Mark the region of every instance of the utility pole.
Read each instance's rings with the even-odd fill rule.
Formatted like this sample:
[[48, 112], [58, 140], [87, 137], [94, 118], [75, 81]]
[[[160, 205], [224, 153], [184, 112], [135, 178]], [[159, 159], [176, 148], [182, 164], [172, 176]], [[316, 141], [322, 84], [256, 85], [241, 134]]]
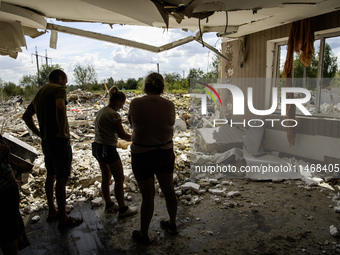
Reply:
[[[157, 73], [159, 73], [159, 63], [155, 63], [157, 64]], [[155, 62], [151, 62], [149, 63], [153, 63]]]
[[50, 58], [48, 58], [47, 53], [47, 49], [45, 49], [45, 57], [47, 67], [48, 65], [48, 59], [50, 59], [51, 60], [51, 64], [52, 64], [52, 59]]
[[37, 50], [37, 46], [35, 46], [35, 50], [36, 50], [35, 54], [31, 53], [33, 54], [31, 55], [36, 57], [37, 70], [38, 84], [40, 80], [39, 62], [39, 57], [44, 58], [45, 58], [47, 67], [48, 65], [48, 59], [50, 59], [51, 60], [51, 64], [52, 63], [52, 59], [47, 56], [47, 50], [45, 50], [45, 56], [43, 56], [39, 55]]
[[39, 61], [38, 57], [39, 57], [37, 49], [37, 47], [35, 47], [36, 53], [31, 55], [35, 55], [36, 58], [37, 70], [38, 82], [39, 80]]

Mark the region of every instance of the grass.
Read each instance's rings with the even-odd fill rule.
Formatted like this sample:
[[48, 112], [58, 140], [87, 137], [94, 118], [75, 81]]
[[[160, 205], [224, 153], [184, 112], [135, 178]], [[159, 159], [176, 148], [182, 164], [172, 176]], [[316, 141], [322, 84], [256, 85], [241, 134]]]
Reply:
[[[183, 89], [180, 89], [176, 90], [168, 91], [166, 90], [167, 93], [176, 94], [187, 94], [188, 92], [188, 90]], [[137, 90], [139, 89], [135, 90], [123, 90], [124, 93], [131, 92], [133, 92], [137, 94], [137, 95], [145, 93], [141, 90]], [[104, 90], [92, 90], [94, 91], [89, 91], [92, 93], [104, 93]], [[202, 91], [200, 90], [196, 90], [198, 91], [194, 93], [202, 93]]]

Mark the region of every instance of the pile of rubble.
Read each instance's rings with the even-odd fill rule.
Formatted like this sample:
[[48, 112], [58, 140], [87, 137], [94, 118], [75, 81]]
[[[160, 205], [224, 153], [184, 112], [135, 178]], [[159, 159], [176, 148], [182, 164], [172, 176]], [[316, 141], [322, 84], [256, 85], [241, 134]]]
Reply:
[[[208, 113], [203, 119], [200, 113], [200, 101], [187, 95], [164, 94], [163, 96], [175, 103], [176, 111], [176, 121], [173, 141], [176, 158], [174, 177], [175, 191], [181, 204], [188, 205], [194, 205], [200, 202], [204, 194], [210, 194], [211, 202], [226, 208], [242, 206], [232, 198], [242, 195], [242, 190], [233, 189], [233, 182], [225, 176], [207, 174], [195, 175], [190, 163], [211, 164], [221, 163], [239, 167], [246, 164], [242, 151], [245, 135], [245, 130], [233, 130], [227, 143], [217, 143], [213, 149], [209, 148], [202, 153], [202, 145], [207, 146], [199, 137], [203, 134], [207, 136], [211, 133], [216, 135], [220, 131], [221, 127], [214, 128], [211, 120], [219, 117], [219, 112], [212, 106], [208, 105]], [[101, 194], [101, 173], [98, 163], [92, 155], [91, 144], [94, 139], [94, 122], [97, 111], [108, 104], [108, 98], [103, 94], [95, 94], [78, 90], [68, 94], [68, 109], [67, 113], [70, 126], [71, 141], [73, 152], [72, 172], [67, 185], [67, 204], [71, 207], [75, 201], [90, 201], [95, 207], [104, 203]], [[38, 152], [37, 158], [32, 162], [34, 166], [31, 172], [17, 174], [17, 179], [21, 194], [20, 209], [23, 214], [29, 214], [47, 207], [44, 186], [46, 171], [43, 156], [40, 145], [40, 139], [32, 135], [21, 118], [26, 105], [7, 105], [0, 108], [0, 113], [1, 134], [6, 133], [35, 148]], [[125, 199], [132, 200], [134, 193], [138, 192], [138, 186], [131, 169], [130, 143], [119, 139], [118, 150], [123, 164], [125, 179], [124, 185]], [[128, 133], [132, 131], [127, 119], [127, 115], [130, 103], [133, 98], [141, 96], [128, 91], [126, 104], [120, 112], [124, 128]], [[300, 184], [302, 188], [308, 189], [314, 185], [322, 185], [327, 186], [323, 179], [306, 176]], [[292, 159], [285, 159], [292, 164], [306, 165], [308, 163]], [[159, 195], [162, 195], [159, 186], [156, 182], [156, 189]], [[110, 188], [113, 195], [114, 181]], [[233, 176], [239, 178], [244, 176]], [[221, 137], [221, 141], [225, 138]]]
[[[70, 127], [71, 143], [73, 151], [72, 172], [67, 185], [67, 200], [68, 206], [72, 207], [73, 202], [90, 200], [95, 205], [99, 205], [103, 203], [101, 196], [101, 173], [98, 163], [92, 155], [91, 144], [94, 139], [94, 122], [96, 113], [108, 103], [108, 98], [103, 95], [77, 90], [68, 94], [68, 101], [69, 101], [67, 113]], [[27, 105], [14, 104], [6, 104], [6, 106], [0, 108], [0, 113], [1, 133], [5, 133], [7, 137], [12, 137], [21, 141], [35, 148], [37, 152], [37, 156], [33, 163], [33, 169], [29, 172], [22, 173], [19, 169], [16, 176], [21, 195], [20, 208], [21, 212], [27, 215], [33, 212], [47, 207], [44, 186], [46, 175], [46, 170], [40, 144], [40, 139], [32, 135], [31, 131], [26, 126], [21, 117]], [[190, 146], [190, 132], [187, 126], [190, 121], [189, 114], [190, 100], [189, 96], [166, 94], [164, 96], [174, 102], [177, 110], [177, 119], [175, 128], [174, 143], [174, 148], [176, 156], [176, 166], [174, 178], [176, 185], [176, 190], [177, 194], [186, 194], [179, 188], [190, 176], [190, 164], [189, 160]], [[119, 139], [118, 149], [124, 168], [125, 181], [124, 185], [125, 197], [128, 201], [132, 199], [131, 193], [138, 192], [138, 186], [131, 169], [130, 143]], [[133, 132], [128, 122], [127, 114], [131, 100], [137, 96], [140, 96], [128, 91], [126, 104], [120, 112], [122, 119], [123, 126], [128, 133]], [[111, 189], [113, 195], [114, 180]], [[157, 183], [157, 190], [160, 190]]]

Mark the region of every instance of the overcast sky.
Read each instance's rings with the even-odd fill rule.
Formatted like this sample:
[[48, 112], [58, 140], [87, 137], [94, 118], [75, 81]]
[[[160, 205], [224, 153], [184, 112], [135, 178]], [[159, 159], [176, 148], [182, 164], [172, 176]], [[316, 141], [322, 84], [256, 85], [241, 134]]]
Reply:
[[[0, 56], [0, 79], [5, 82], [13, 82], [18, 85], [23, 75], [36, 74], [37, 70], [35, 57], [31, 55], [35, 53], [36, 46], [39, 54], [45, 56], [45, 50], [47, 50], [47, 54], [52, 60], [52, 64], [59, 64], [66, 72], [69, 78], [69, 85], [74, 84], [73, 69], [78, 64], [85, 66], [89, 64], [93, 66], [97, 74], [97, 78], [99, 82], [112, 76], [114, 80], [144, 77], [151, 71], [157, 71], [157, 64], [159, 62], [160, 74], [176, 72], [183, 76], [183, 71], [186, 78], [191, 68], [200, 68], [205, 72], [211, 69], [211, 64], [214, 53], [195, 41], [161, 53], [156, 53], [101, 41], [62, 33], [58, 33], [57, 50], [49, 48], [50, 32], [47, 33], [37, 38], [33, 39], [26, 37], [27, 49], [22, 48], [23, 52], [18, 55], [17, 59], [13, 59], [7, 56]], [[49, 22], [110, 35], [136, 41], [155, 46], [160, 46], [179, 39], [196, 34], [191, 32], [187, 32], [177, 29], [164, 30], [159, 28], [134, 26], [128, 26], [114, 25], [112, 29], [109, 25], [76, 23], [63, 23], [49, 20]], [[204, 41], [217, 48], [220, 49], [221, 40], [213, 33], [203, 35]], [[39, 64], [45, 63], [45, 58], [39, 58]]]

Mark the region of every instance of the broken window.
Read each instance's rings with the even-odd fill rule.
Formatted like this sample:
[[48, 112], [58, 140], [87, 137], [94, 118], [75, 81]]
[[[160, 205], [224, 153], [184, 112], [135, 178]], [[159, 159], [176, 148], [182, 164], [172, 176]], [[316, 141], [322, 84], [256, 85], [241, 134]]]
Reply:
[[[309, 102], [304, 105], [313, 115], [325, 116], [340, 117], [340, 102], [339, 98], [340, 82], [340, 56], [340, 46], [339, 42], [340, 38], [340, 33], [316, 36], [314, 44], [314, 51], [311, 65], [308, 67], [303, 66], [299, 60], [299, 55], [294, 52], [293, 69], [293, 86], [296, 87], [306, 88], [310, 91], [312, 96]], [[287, 41], [284, 42], [276, 43], [275, 52], [276, 63], [274, 70], [275, 86], [279, 88], [283, 85], [282, 72], [283, 70], [287, 52]], [[281, 99], [279, 94], [279, 101], [278, 109], [280, 109], [280, 105]], [[299, 97], [303, 95], [295, 94], [295, 97]], [[299, 114], [298, 109], [296, 114]]]

